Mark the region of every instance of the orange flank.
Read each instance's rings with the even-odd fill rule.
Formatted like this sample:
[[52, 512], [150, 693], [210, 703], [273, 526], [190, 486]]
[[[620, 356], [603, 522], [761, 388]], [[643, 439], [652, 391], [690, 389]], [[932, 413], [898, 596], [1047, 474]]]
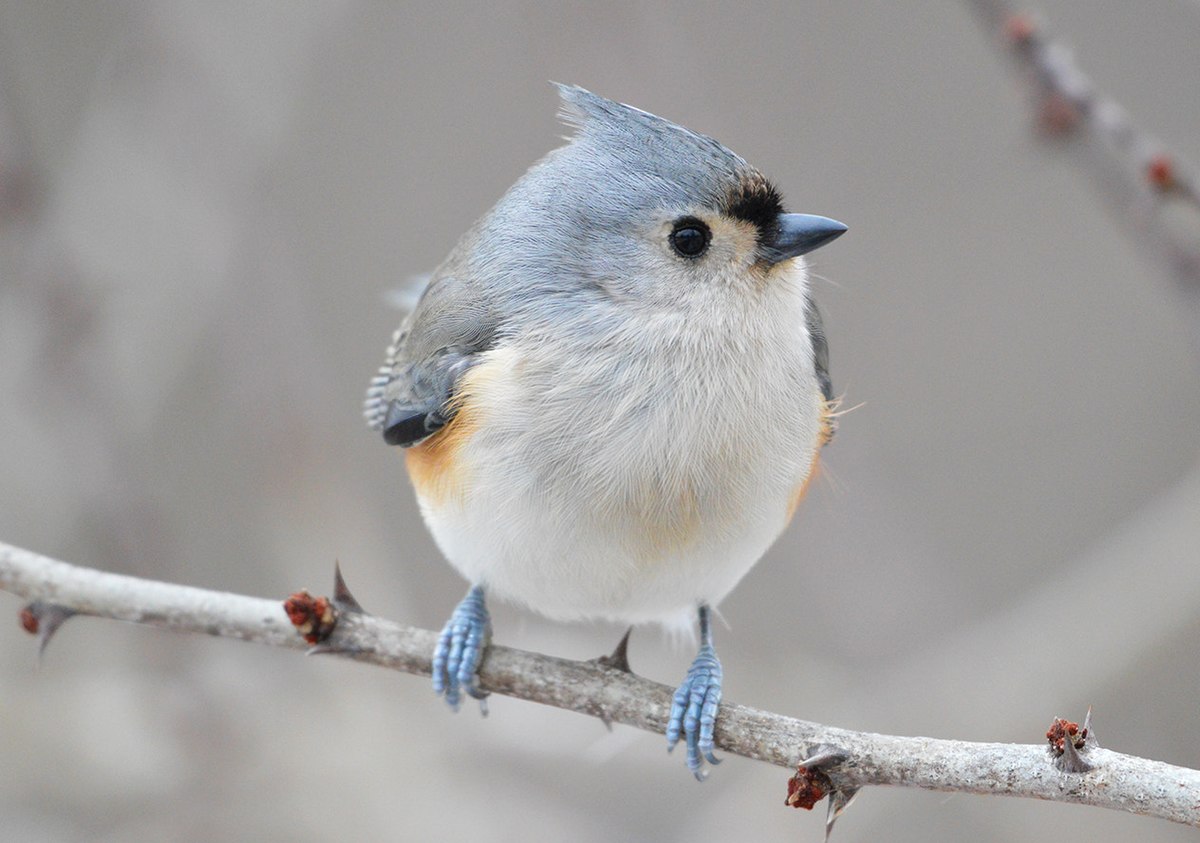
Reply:
[[787, 517], [786, 523], [790, 523], [798, 507], [805, 497], [813, 479], [820, 471], [820, 448], [829, 443], [833, 437], [836, 427], [837, 409], [840, 403], [840, 398], [833, 401], [822, 400], [817, 447], [808, 474], [793, 492], [788, 504]]
[[462, 405], [447, 426], [433, 436], [406, 450], [405, 456], [408, 473], [419, 498], [427, 505], [436, 506], [444, 504], [454, 497], [461, 501], [465, 486], [465, 469], [459, 452], [477, 428], [475, 416], [468, 407]]
[[820, 455], [819, 452], [814, 455], [812, 463], [808, 474], [802, 482], [796, 487], [789, 501], [787, 513], [786, 523], [790, 523], [796, 511], [806, 494], [814, 477], [818, 474], [819, 470]]
[[462, 504], [468, 485], [468, 472], [462, 452], [464, 446], [480, 428], [481, 409], [478, 397], [493, 392], [513, 367], [511, 352], [495, 348], [484, 356], [483, 362], [471, 368], [461, 378], [447, 408], [453, 416], [444, 429], [406, 451], [406, 466], [417, 494], [424, 506], [440, 506], [453, 501]]
[[468, 485], [468, 472], [462, 450], [465, 445], [481, 427], [481, 416], [487, 411], [480, 407], [488, 402], [478, 400], [480, 396], [493, 395], [502, 388], [516, 366], [515, 353], [509, 348], [498, 348], [485, 353], [482, 362], [468, 369], [460, 379], [447, 409], [451, 412], [451, 421], [440, 431], [414, 447], [407, 449], [406, 464], [412, 483], [424, 506], [438, 506], [454, 501], [462, 504]]
[[832, 440], [837, 428], [837, 417], [847, 411], [837, 412], [843, 400], [839, 397], [832, 400], [821, 400], [818, 447], [826, 445]]

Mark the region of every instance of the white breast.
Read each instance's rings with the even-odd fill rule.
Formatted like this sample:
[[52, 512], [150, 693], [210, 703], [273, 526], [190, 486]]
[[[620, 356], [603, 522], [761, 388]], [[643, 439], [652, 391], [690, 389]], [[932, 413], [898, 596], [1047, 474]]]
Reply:
[[740, 296], [716, 306], [622, 318], [615, 328], [586, 336], [568, 326], [514, 339], [487, 353], [463, 381], [474, 430], [459, 452], [458, 495], [419, 499], [427, 523], [449, 561], [471, 581], [484, 583], [490, 591], [557, 619], [604, 618], [632, 623], [650, 620], [673, 621], [701, 601], [716, 603], [734, 587], [786, 526], [790, 501], [810, 472], [818, 444], [823, 405], [805, 326], [803, 269], [796, 278], [779, 280], [755, 296]]

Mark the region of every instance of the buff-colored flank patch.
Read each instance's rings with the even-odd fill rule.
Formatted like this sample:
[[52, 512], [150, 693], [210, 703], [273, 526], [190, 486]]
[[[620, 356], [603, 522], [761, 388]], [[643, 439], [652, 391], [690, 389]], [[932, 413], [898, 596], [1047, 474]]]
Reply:
[[466, 468], [460, 451], [479, 429], [479, 409], [470, 399], [477, 389], [476, 382], [486, 366], [481, 364], [465, 374], [457, 392], [451, 400], [452, 418], [445, 428], [417, 445], [406, 450], [406, 467], [415, 490], [424, 504], [437, 507], [452, 501], [462, 502], [467, 487]]
[[814, 454], [812, 463], [809, 471], [806, 477], [797, 487], [793, 492], [788, 504], [787, 515], [785, 523], [790, 523], [798, 507], [805, 497], [813, 479], [819, 472], [820, 455], [819, 452]]
[[824, 446], [831, 441], [837, 428], [837, 418], [844, 413], [838, 411], [843, 400], [839, 397], [832, 400], [823, 400], [819, 420], [819, 437], [818, 446]]
[[464, 468], [459, 453], [476, 428], [470, 410], [460, 409], [447, 426], [436, 434], [417, 445], [407, 449], [405, 453], [406, 467], [417, 494], [427, 505], [438, 506], [453, 498], [461, 499], [465, 490]]

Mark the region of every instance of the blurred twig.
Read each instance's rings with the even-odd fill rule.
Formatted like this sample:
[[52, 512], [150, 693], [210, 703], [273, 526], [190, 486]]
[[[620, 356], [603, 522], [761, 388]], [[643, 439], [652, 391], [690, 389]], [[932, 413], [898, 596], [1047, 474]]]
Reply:
[[[729, 752], [791, 768], [815, 752], [826, 787], [837, 801], [867, 785], [894, 785], [946, 791], [1017, 796], [1113, 808], [1200, 826], [1200, 772], [1087, 746], [1074, 758], [1079, 772], [1068, 771], [1045, 745], [982, 743], [881, 735], [839, 729], [725, 702], [717, 720], [717, 745]], [[23, 624], [46, 639], [61, 622], [77, 613], [297, 649], [308, 647], [285, 614], [281, 602], [212, 591], [102, 572], [65, 563], [0, 543], [0, 588], [35, 602], [23, 614]], [[480, 674], [483, 689], [578, 712], [663, 734], [673, 689], [595, 662], [577, 662], [499, 646], [490, 647]], [[436, 633], [346, 610], [320, 651], [415, 674], [429, 675]]]
[[1039, 127], [1044, 135], [1065, 141], [1076, 162], [1099, 182], [1107, 202], [1119, 212], [1122, 227], [1150, 252], [1163, 261], [1192, 303], [1200, 307], [1200, 177], [1194, 168], [1136, 123], [1120, 104], [1100, 90], [1078, 66], [1066, 45], [1050, 37], [1043, 23], [1035, 14], [1016, 10], [1008, 0], [968, 0], [970, 5], [989, 32], [1001, 39], [1028, 80], [1035, 102]]
[[0, 24], [0, 225], [7, 224], [20, 217], [32, 215], [41, 196], [35, 170], [32, 141], [17, 92], [12, 51], [8, 49], [8, 37]]

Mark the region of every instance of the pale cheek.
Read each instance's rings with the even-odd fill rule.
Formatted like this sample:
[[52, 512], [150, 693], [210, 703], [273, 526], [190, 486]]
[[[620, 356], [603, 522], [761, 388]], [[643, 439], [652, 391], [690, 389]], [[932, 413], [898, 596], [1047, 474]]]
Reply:
[[742, 248], [739, 244], [725, 249], [722, 253], [713, 255], [712, 266], [719, 281], [726, 285], [744, 286], [748, 282], [756, 282], [761, 279], [762, 272], [755, 264], [752, 250]]
[[804, 257], [799, 257], [781, 263], [771, 268], [767, 274], [773, 287], [783, 290], [798, 291], [804, 291], [808, 289], [808, 270]]
[[719, 248], [714, 248], [709, 257], [712, 265], [721, 267], [722, 271], [741, 271], [745, 266], [742, 251], [736, 244], [727, 244]]
[[744, 270], [753, 265], [757, 246], [757, 232], [751, 224], [724, 219], [716, 220], [713, 226], [713, 258], [719, 257], [722, 263]]

